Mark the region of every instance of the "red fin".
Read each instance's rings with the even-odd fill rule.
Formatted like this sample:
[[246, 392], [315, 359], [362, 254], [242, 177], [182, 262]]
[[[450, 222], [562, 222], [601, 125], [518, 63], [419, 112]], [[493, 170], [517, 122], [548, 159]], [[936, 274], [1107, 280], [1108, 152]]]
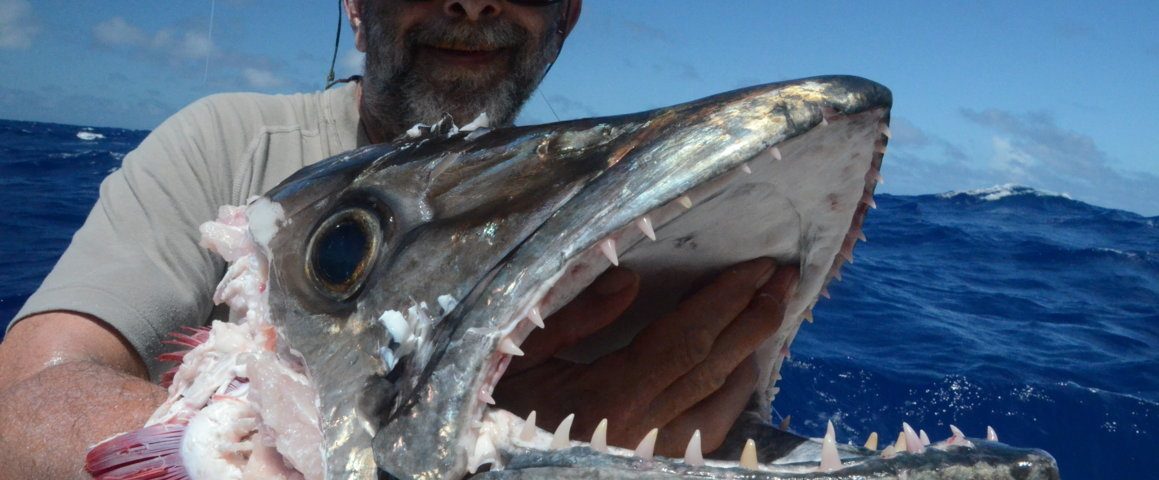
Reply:
[[173, 423], [162, 423], [153, 425], [119, 435], [93, 447], [87, 452], [85, 470], [97, 480], [189, 480], [180, 453], [180, 445], [186, 429], [185, 424]]
[[[184, 348], [171, 352], [162, 354], [158, 356], [158, 360], [165, 362], [172, 362], [180, 364], [183, 360], [186, 354], [195, 347], [204, 343], [209, 339], [210, 327], [204, 327], [194, 328], [190, 327], [182, 327], [181, 331], [170, 333], [170, 340], [166, 340], [161, 343]], [[177, 370], [176, 366], [163, 374], [160, 384], [163, 387], [168, 388], [171, 384]]]

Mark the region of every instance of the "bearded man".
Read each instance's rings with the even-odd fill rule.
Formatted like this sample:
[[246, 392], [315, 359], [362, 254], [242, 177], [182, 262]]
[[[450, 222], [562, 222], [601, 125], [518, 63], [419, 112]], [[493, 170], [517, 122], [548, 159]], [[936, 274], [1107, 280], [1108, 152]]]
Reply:
[[[0, 350], [0, 460], [4, 478], [81, 478], [85, 448], [114, 434], [139, 427], [167, 395], [155, 382], [166, 368], [156, 359], [169, 332], [223, 318], [228, 310], [211, 305], [212, 293], [226, 266], [198, 244], [198, 225], [215, 217], [219, 205], [246, 203], [304, 166], [360, 146], [393, 140], [417, 123], [431, 123], [448, 115], [461, 126], [484, 112], [495, 126], [509, 126], [558, 54], [579, 17], [582, 0], [344, 0], [357, 48], [366, 53], [364, 75], [336, 89], [296, 95], [221, 94], [197, 101], [164, 122], [102, 183], [99, 201], [50, 275], [17, 315]], [[609, 443], [632, 447], [650, 428], [661, 427], [658, 454], [679, 455], [693, 429], [701, 429], [707, 452], [719, 445], [753, 391], [758, 370], [751, 356], [740, 363], [713, 362], [713, 351], [753, 351], [760, 342], [733, 345], [695, 333], [725, 328], [696, 328], [708, 322], [727, 327], [741, 311], [769, 316], [767, 336], [780, 325], [779, 301], [794, 274], [765, 258], [739, 264], [685, 300], [676, 311], [656, 320], [672, 324], [671, 336], [641, 339], [626, 347], [630, 353], [588, 365], [568, 364], [552, 355], [616, 320], [636, 295], [639, 277], [625, 269], [610, 269], [526, 343], [537, 346], [512, 365], [512, 385], [552, 378], [554, 387], [535, 395], [495, 395], [518, 414], [535, 408], [548, 427], [564, 417], [563, 404], [575, 406], [577, 436], [590, 433], [600, 418], [617, 418], [608, 431]], [[674, 385], [692, 382], [696, 388], [680, 388], [683, 396], [644, 391], [631, 405], [601, 403], [600, 389], [633, 387], [616, 383], [615, 373], [626, 369], [648, 370]], [[667, 362], [664, 353], [677, 352], [695, 361]], [[650, 359], [626, 363], [622, 358]]]

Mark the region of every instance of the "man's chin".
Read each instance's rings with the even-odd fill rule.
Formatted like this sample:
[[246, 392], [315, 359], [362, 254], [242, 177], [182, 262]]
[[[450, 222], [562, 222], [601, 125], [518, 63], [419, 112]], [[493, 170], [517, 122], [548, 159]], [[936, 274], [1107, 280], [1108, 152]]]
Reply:
[[457, 125], [463, 125], [473, 120], [481, 113], [487, 113], [493, 125], [506, 123], [518, 106], [513, 104], [512, 86], [503, 82], [487, 82], [457, 81], [445, 86], [431, 83], [420, 89], [415, 89], [408, 93], [409, 97], [408, 102], [413, 118], [423, 118], [423, 121], [414, 123], [432, 123], [440, 119], [446, 114], [450, 114]]

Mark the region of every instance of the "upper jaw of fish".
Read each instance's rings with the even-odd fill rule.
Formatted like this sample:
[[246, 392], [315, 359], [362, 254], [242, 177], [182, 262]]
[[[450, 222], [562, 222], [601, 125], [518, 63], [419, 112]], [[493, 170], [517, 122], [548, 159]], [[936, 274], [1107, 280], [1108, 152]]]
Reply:
[[[659, 282], [661, 305], [686, 292], [692, 277], [750, 258], [768, 256], [801, 266], [800, 288], [789, 296], [783, 326], [762, 350], [765, 382], [758, 387], [764, 402], [776, 395], [775, 378], [794, 335], [827, 283], [851, 257], [866, 210], [870, 208], [888, 132], [888, 94], [867, 85], [843, 98], [825, 90], [833, 86], [821, 83], [799, 85], [770, 94], [760, 89], [681, 106], [610, 127], [601, 123], [570, 133], [576, 139], [631, 137], [631, 141], [606, 143], [594, 153], [583, 153], [584, 145], [545, 140], [537, 149], [594, 158], [601, 168], [561, 200], [546, 218], [471, 289], [445, 319], [430, 360], [394, 410], [375, 433], [374, 452], [379, 467], [399, 477], [460, 477], [488, 464], [497, 469], [517, 454], [582, 446], [605, 455], [646, 457], [660, 468], [667, 460], [652, 457], [653, 434], [633, 450], [609, 447], [598, 432], [590, 442], [571, 441], [566, 420], [553, 433], [537, 428], [533, 422], [494, 407], [490, 394], [525, 338], [608, 267], [624, 261], [643, 272], [642, 285]], [[708, 469], [765, 468], [752, 459], [707, 465], [695, 436], [684, 460], [669, 463]], [[838, 101], [810, 109], [799, 104], [829, 95]], [[649, 268], [649, 260], [663, 257], [683, 268]], [[802, 198], [785, 192], [792, 181], [807, 182]], [[699, 235], [700, 245], [680, 254], [689, 234]], [[826, 143], [849, 145], [856, 151], [827, 151]], [[839, 167], [826, 164], [830, 155], [842, 156]], [[414, 432], [438, 432], [424, 442]], [[734, 206], [735, 200], [751, 198], [754, 205]], [[672, 282], [672, 271], [692, 272]], [[819, 128], [811, 141], [797, 138]], [[748, 244], [732, 245], [723, 240], [739, 238]], [[848, 136], [860, 136], [860, 141], [847, 142]], [[845, 127], [824, 129], [835, 123]]]

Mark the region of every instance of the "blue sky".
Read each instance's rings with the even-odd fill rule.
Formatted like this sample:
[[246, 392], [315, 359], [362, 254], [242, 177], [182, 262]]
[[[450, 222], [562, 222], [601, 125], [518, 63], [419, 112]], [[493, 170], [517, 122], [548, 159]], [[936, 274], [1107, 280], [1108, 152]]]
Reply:
[[[883, 170], [886, 181], [879, 191], [902, 194], [930, 193], [1016, 183], [1071, 196], [1093, 204], [1159, 216], [1159, 148], [1155, 133], [1159, 114], [1159, 2], [940, 2], [918, 1], [778, 2], [763, 0], [587, 0], [579, 26], [537, 96], [525, 108], [520, 124], [555, 120], [548, 103], [562, 119], [631, 112], [676, 103], [748, 85], [822, 74], [855, 74], [881, 82], [894, 90], [893, 137]], [[320, 89], [327, 71], [336, 18], [336, 1], [188, 0], [184, 1], [0, 0], [0, 118], [149, 129], [190, 101], [210, 93], [241, 90], [282, 93]], [[339, 75], [356, 73], [360, 65], [345, 29], [338, 65]]]

